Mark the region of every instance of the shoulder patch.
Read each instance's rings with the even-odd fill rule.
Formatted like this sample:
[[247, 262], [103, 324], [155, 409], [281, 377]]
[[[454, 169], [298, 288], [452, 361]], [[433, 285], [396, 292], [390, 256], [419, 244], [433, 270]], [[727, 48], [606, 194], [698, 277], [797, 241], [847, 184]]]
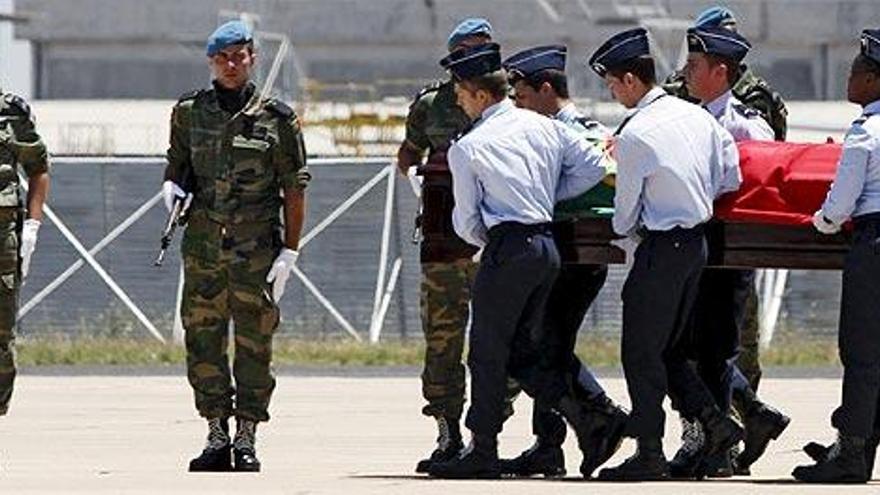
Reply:
[[759, 117], [761, 116], [760, 112], [744, 104], [740, 103], [734, 103], [732, 106], [736, 112], [745, 117], [750, 119]]
[[198, 90], [193, 90], [183, 94], [179, 97], [178, 102], [179, 103], [186, 101], [193, 100], [200, 96], [204, 90], [200, 89], [196, 89]]
[[24, 99], [19, 96], [12, 94], [6, 94], [4, 97], [5, 108], [3, 113], [23, 116], [27, 117], [30, 116], [30, 108]]
[[273, 98], [266, 101], [264, 107], [269, 111], [275, 115], [281, 118], [286, 119], [292, 118], [295, 114], [293, 109], [285, 103], [277, 99]]

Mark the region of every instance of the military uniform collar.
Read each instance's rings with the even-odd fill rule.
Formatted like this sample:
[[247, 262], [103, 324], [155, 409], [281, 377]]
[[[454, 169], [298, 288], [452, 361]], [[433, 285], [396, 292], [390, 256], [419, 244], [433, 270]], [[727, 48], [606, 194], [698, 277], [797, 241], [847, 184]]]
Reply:
[[707, 111], [716, 118], [718, 118], [725, 113], [727, 108], [734, 97], [731, 90], [728, 90], [712, 101], [704, 105]]
[[658, 99], [667, 95], [667, 93], [660, 86], [655, 86], [650, 90], [640, 99], [635, 108], [635, 110], [640, 110], [646, 107]]
[[565, 121], [574, 120], [581, 117], [581, 115], [573, 102], [568, 102], [556, 113], [554, 117], [556, 120]]
[[864, 107], [863, 112], [863, 117], [869, 117], [873, 115], [880, 114], [880, 99], [870, 103]]
[[503, 113], [513, 108], [514, 106], [513, 102], [508, 98], [504, 98], [499, 102], [490, 106], [483, 110], [480, 119], [481, 122], [485, 121], [497, 114]]

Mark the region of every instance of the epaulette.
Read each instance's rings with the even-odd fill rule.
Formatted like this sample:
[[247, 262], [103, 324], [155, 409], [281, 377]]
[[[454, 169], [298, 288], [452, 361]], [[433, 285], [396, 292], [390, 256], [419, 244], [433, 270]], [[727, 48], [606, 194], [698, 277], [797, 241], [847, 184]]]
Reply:
[[285, 119], [289, 119], [295, 115], [295, 113], [293, 109], [285, 103], [277, 99], [273, 98], [267, 101], [264, 105], [266, 109], [278, 117]]
[[443, 83], [442, 81], [434, 81], [434, 82], [421, 89], [414, 97], [412, 101], [411, 105], [417, 102], [426, 95], [433, 92], [437, 92], [442, 87]]
[[200, 96], [204, 90], [202, 89], [196, 89], [183, 94], [178, 99], [178, 103], [182, 103], [186, 101], [193, 100]]
[[852, 122], [852, 126], [860, 125], [864, 124], [868, 119], [872, 115], [863, 115], [858, 118]]
[[575, 120], [586, 129], [590, 129], [598, 127], [602, 125], [597, 121], [589, 119], [586, 117], [579, 117]]
[[12, 94], [7, 94], [3, 97], [5, 104], [2, 113], [8, 115], [14, 115], [27, 117], [30, 116], [30, 108], [24, 99], [19, 96]]

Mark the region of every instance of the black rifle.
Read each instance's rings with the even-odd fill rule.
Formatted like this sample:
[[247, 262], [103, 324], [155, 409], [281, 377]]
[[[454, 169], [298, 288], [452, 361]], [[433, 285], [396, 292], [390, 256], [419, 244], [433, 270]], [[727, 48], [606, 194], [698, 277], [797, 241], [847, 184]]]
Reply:
[[173, 239], [177, 227], [185, 225], [186, 221], [186, 215], [184, 209], [186, 198], [192, 189], [191, 178], [191, 171], [188, 167], [184, 174], [184, 178], [182, 185], [186, 194], [185, 197], [175, 196], [172, 207], [167, 220], [160, 239], [160, 250], [153, 266], [162, 266], [167, 251]]

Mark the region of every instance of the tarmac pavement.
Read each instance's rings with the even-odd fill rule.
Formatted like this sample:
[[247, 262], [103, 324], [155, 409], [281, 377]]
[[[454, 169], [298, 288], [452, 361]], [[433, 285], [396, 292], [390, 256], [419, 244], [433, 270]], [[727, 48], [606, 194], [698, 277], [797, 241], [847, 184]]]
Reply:
[[[413, 474], [415, 462], [431, 449], [435, 433], [433, 423], [420, 415], [421, 400], [418, 376], [372, 375], [368, 377], [281, 374], [272, 407], [273, 421], [259, 428], [258, 449], [265, 470], [259, 474], [190, 474], [185, 471], [187, 460], [201, 450], [206, 428], [193, 410], [191, 394], [184, 376], [153, 375], [95, 376], [36, 375], [27, 373], [19, 378], [10, 416], [0, 419], [0, 493], [19, 494], [202, 494], [412, 494], [504, 494], [561, 493], [679, 495], [698, 493], [737, 494], [880, 493], [880, 481], [868, 486], [811, 486], [795, 483], [789, 475], [793, 467], [808, 460], [799, 447], [809, 440], [830, 440], [833, 433], [827, 419], [839, 398], [839, 381], [826, 378], [770, 378], [761, 383], [764, 398], [794, 417], [791, 426], [754, 467], [752, 477], [721, 481], [621, 484], [586, 482], [575, 476], [580, 457], [572, 434], [565, 445], [570, 478], [560, 480], [438, 481]], [[501, 455], [513, 455], [530, 445], [530, 399], [518, 399], [516, 416], [510, 420], [501, 438]], [[677, 416], [667, 415], [666, 454], [671, 458], [678, 444]], [[626, 403], [625, 383], [619, 378], [604, 379], [613, 398]], [[628, 441], [609, 464], [615, 464], [632, 452], [633, 444]]]

